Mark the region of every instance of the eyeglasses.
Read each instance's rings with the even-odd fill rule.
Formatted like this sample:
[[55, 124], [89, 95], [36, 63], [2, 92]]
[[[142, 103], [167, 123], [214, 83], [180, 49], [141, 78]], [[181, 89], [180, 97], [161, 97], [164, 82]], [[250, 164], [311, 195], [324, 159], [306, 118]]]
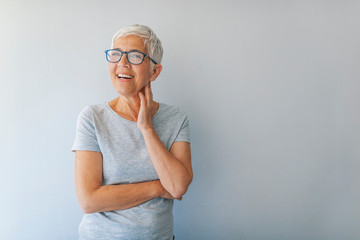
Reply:
[[116, 63], [120, 61], [124, 53], [126, 55], [128, 62], [134, 65], [138, 65], [142, 63], [143, 62], [145, 57], [147, 57], [155, 64], [157, 64], [156, 61], [155, 61], [146, 54], [139, 51], [134, 50], [132, 51], [124, 52], [117, 49], [108, 49], [110, 50], [105, 50], [106, 56], [107, 61], [112, 63]]

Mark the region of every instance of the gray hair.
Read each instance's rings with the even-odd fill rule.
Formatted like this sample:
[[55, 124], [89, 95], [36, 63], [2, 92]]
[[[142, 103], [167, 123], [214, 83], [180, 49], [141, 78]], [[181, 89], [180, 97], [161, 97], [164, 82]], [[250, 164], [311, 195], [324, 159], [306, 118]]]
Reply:
[[136, 25], [132, 25], [122, 28], [117, 32], [115, 34], [112, 39], [112, 43], [111, 48], [113, 48], [114, 43], [118, 38], [132, 35], [140, 37], [144, 39], [144, 43], [146, 47], [151, 58], [155, 60], [156, 62], [160, 64], [162, 60], [163, 54], [163, 50], [161, 42], [153, 31], [148, 27], [143, 25], [135, 24]]

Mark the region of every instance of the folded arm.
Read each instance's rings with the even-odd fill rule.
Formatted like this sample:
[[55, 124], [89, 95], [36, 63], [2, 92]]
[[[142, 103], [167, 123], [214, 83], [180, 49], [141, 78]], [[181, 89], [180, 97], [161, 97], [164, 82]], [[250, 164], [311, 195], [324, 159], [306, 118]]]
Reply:
[[172, 199], [173, 198], [164, 188], [159, 181], [152, 181], [139, 183], [118, 185], [102, 185], [102, 155], [100, 152], [84, 151], [76, 151], [75, 164], [75, 186], [78, 199], [80, 206], [84, 213], [92, 213], [106, 211], [110, 211], [131, 208], [154, 198], [161, 197]]

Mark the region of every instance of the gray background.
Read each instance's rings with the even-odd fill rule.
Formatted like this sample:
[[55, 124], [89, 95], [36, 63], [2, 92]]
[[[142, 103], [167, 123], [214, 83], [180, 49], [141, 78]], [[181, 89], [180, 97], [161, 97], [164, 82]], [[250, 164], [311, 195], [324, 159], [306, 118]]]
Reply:
[[78, 225], [83, 215], [77, 203], [73, 181], [74, 155], [70, 150], [74, 140], [77, 115], [85, 105], [99, 103], [116, 98], [116, 93], [112, 87], [103, 51], [110, 47], [112, 35], [121, 27], [135, 23], [146, 24], [154, 30], [162, 41], [165, 52], [162, 74], [153, 85], [155, 100], [180, 106], [189, 114], [191, 121], [194, 180], [184, 200], [175, 204], [175, 233], [178, 239], [244, 239], [341, 240], [360, 239], [360, 146], [360, 46], [360, 1], [89, 1], [1, 1], [0, 3], [0, 45], [1, 157], [0, 180], [1, 198], [0, 239], [76, 239]]

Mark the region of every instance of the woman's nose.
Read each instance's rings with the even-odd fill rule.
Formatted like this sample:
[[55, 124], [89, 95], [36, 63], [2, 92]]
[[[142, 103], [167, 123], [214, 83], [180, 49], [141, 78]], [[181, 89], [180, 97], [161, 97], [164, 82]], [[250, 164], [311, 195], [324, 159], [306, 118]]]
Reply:
[[130, 64], [127, 59], [127, 55], [125, 54], [126, 53], [122, 54], [121, 58], [118, 63], [117, 62], [118, 67], [130, 67]]

